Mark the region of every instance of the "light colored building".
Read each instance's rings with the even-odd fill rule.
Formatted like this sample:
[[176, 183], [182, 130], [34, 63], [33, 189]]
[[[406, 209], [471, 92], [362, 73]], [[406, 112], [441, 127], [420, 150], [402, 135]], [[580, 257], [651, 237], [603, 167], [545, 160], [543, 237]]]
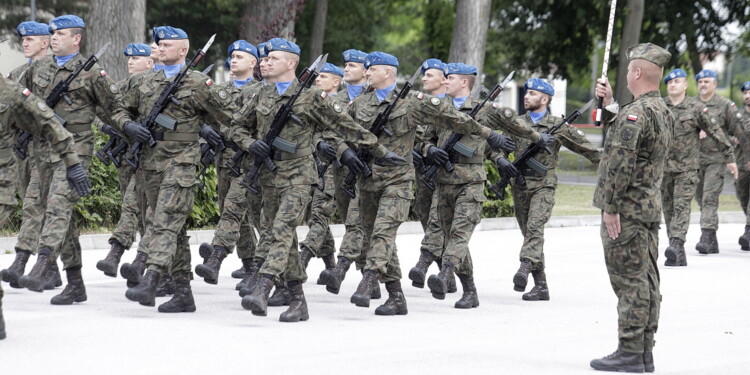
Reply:
[[0, 44], [0, 72], [3, 76], [7, 76], [7, 74], [15, 68], [26, 62], [22, 52], [14, 47], [12, 44], [17, 42], [17, 36], [16, 36]]

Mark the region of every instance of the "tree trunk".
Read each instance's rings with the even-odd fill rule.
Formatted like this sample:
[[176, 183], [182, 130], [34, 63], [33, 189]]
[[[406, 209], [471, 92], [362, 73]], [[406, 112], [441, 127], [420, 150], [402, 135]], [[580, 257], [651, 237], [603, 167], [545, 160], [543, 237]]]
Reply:
[[123, 49], [130, 43], [149, 43], [145, 38], [146, 24], [145, 18], [146, 6], [146, 0], [115, 1], [99, 0], [91, 0], [89, 14], [86, 20], [87, 26], [86, 39], [83, 44], [84, 48], [82, 52], [87, 57], [95, 53], [108, 42], [112, 42], [101, 58], [99, 63], [116, 82], [128, 77], [127, 68], [127, 63], [122, 53]]
[[693, 71], [695, 75], [703, 69], [699, 51], [698, 50], [698, 44], [696, 35], [692, 33], [685, 33], [687, 44], [687, 50], [690, 61], [691, 66]]
[[308, 56], [307, 55], [309, 63], [313, 62], [315, 58], [323, 53], [323, 45], [325, 33], [327, 12], [328, 4], [328, 0], [316, 0], [314, 17], [312, 30], [311, 34], [310, 49]]
[[295, 21], [303, 5], [306, 0], [248, 0], [246, 4], [242, 22], [243, 26], [243, 34], [246, 40], [254, 45], [268, 40], [275, 37], [280, 37], [294, 41], [294, 31]]
[[642, 26], [644, 11], [644, 0], [628, 0], [627, 8], [628, 12], [626, 16], [621, 39], [619, 46], [619, 59], [615, 91], [615, 98], [619, 103], [624, 104], [630, 102], [633, 97], [627, 88], [627, 69], [629, 62], [627, 55], [628, 48], [638, 43]]
[[482, 81], [483, 69], [485, 54], [485, 48], [490, 18], [492, 1], [490, 0], [457, 0], [456, 5], [456, 15], [450, 49], [449, 58], [449, 62], [462, 62], [471, 65], [476, 66], [478, 72], [476, 85], [481, 85]]

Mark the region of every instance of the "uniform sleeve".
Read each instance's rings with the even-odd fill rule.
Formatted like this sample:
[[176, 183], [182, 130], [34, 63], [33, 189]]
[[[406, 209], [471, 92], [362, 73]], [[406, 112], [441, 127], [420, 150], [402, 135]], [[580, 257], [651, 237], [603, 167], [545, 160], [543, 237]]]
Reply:
[[[695, 112], [695, 116], [698, 120], [698, 127], [715, 140], [723, 155], [727, 164], [735, 161], [735, 156], [731, 141], [722, 129], [720, 124], [715, 119], [710, 117], [710, 114], [706, 111], [701, 111], [696, 108]], [[730, 124], [730, 128], [734, 128], [735, 124]]]
[[601, 159], [601, 153], [594, 145], [589, 142], [581, 130], [572, 126], [565, 125], [562, 132], [559, 133], [559, 139], [563, 146], [575, 153], [585, 157], [592, 163], [597, 164]]
[[462, 134], [476, 135], [486, 139], [490, 136], [492, 129], [481, 124], [469, 116], [456, 109], [451, 101], [438, 98], [420, 93], [419, 95], [409, 97], [411, 104], [411, 108], [409, 112], [410, 120], [417, 126], [421, 125], [423, 126], [428, 124]]
[[135, 119], [138, 114], [139, 108], [140, 93], [138, 89], [140, 79], [140, 75], [134, 75], [129, 78], [123, 86], [113, 111], [112, 118], [112, 125], [120, 131], [122, 132], [123, 127], [126, 123]]
[[438, 143], [439, 139], [438, 131], [436, 127], [429, 125], [424, 126], [419, 126], [417, 130], [417, 144], [415, 148], [424, 156], [427, 155], [427, 152], [430, 146], [434, 146], [439, 147]]
[[220, 85], [205, 84], [202, 79], [194, 94], [203, 111], [209, 116], [207, 117], [220, 123], [227, 124], [231, 122], [233, 118], [233, 114], [238, 111], [234, 96], [224, 87]]
[[230, 139], [237, 145], [244, 150], [249, 150], [251, 144], [257, 140], [257, 118], [255, 109], [257, 101], [257, 96], [254, 96], [247, 100], [240, 110], [233, 114], [230, 124]]
[[608, 130], [607, 145], [604, 152], [607, 153], [608, 162], [604, 171], [604, 176], [600, 176], [600, 201], [604, 212], [611, 214], [619, 213], [623, 199], [635, 169], [638, 149], [642, 135], [642, 128], [646, 120], [643, 112], [634, 108], [621, 109], [617, 117]]
[[483, 110], [481, 118], [483, 124], [493, 129], [499, 130], [506, 132], [510, 135], [515, 137], [528, 139], [534, 142], [539, 141], [540, 137], [539, 133], [533, 130], [529, 124], [518, 117], [515, 111], [509, 108], [492, 105]]

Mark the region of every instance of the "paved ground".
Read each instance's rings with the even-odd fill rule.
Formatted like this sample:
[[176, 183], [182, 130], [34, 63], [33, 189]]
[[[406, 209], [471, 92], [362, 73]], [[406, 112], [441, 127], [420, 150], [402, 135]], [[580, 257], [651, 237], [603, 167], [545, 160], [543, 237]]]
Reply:
[[[428, 292], [404, 283], [410, 315], [395, 317], [375, 317], [376, 300], [368, 310], [349, 304], [349, 298], [360, 278], [358, 273], [350, 272], [339, 295], [332, 295], [314, 283], [323, 263], [314, 259], [309, 267], [310, 280], [305, 286], [311, 317], [308, 322], [289, 324], [277, 322], [283, 308], [270, 308], [269, 317], [255, 317], [241, 307], [229, 273], [241, 264], [233, 254], [226, 261], [218, 287], [193, 282], [198, 311], [191, 314], [166, 315], [124, 299], [124, 280], [105, 277], [93, 267], [105, 254], [104, 250], [84, 251], [84, 269], [89, 301], [73, 306], [52, 306], [47, 302], [56, 292], [35, 293], [7, 288], [3, 303], [9, 338], [0, 342], [0, 374], [141, 374], [250, 373], [341, 374], [345, 373], [434, 374], [592, 374], [587, 362], [612, 352], [616, 345], [616, 300], [607, 280], [597, 226], [548, 228], [546, 243], [551, 302], [524, 302], [511, 286], [522, 235], [516, 230], [477, 231], [472, 246], [481, 306], [468, 312], [453, 309], [457, 294], [440, 301], [433, 299]], [[743, 230], [742, 224], [722, 224], [719, 234], [721, 254], [706, 257], [692, 250], [700, 232], [697, 226], [691, 226], [688, 241], [688, 268], [661, 269], [663, 306], [655, 356], [658, 374], [750, 374], [750, 330], [748, 286], [750, 282], [750, 253], [739, 251], [736, 240]], [[397, 240], [404, 275], [418, 258], [419, 234], [399, 235]], [[2, 254], [0, 265], [8, 266], [14, 255]], [[129, 251], [125, 258], [130, 261], [135, 253]], [[667, 240], [662, 232], [662, 249]]]

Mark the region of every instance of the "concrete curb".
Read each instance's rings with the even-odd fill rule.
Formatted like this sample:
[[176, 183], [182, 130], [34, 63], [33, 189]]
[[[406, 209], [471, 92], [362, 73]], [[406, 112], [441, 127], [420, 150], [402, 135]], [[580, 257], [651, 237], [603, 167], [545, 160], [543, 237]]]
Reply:
[[[598, 226], [601, 220], [599, 215], [580, 215], [578, 216], [562, 216], [552, 217], [545, 227], [552, 228], [590, 226]], [[506, 230], [519, 228], [515, 218], [511, 217], [489, 218], [483, 219], [475, 230], [479, 231]], [[109, 233], [82, 235], [79, 240], [83, 250], [98, 250], [110, 248], [108, 241], [110, 237]], [[191, 245], [198, 245], [204, 242], [212, 242], [214, 230], [194, 230], [188, 232]], [[731, 211], [727, 212], [719, 212], [719, 223], [744, 223], [746, 219], [744, 213], [739, 211]], [[420, 222], [411, 221], [404, 223], [399, 227], [398, 234], [421, 234], [423, 231]], [[16, 241], [15, 237], [0, 237], [0, 251], [7, 252], [13, 251]], [[334, 237], [344, 237], [345, 228], [343, 224], [331, 225], [331, 230]], [[301, 226], [297, 228], [298, 238], [303, 239], [308, 233], [308, 226]], [[700, 224], [700, 213], [691, 213], [690, 224]], [[136, 248], [137, 240], [132, 247]]]

